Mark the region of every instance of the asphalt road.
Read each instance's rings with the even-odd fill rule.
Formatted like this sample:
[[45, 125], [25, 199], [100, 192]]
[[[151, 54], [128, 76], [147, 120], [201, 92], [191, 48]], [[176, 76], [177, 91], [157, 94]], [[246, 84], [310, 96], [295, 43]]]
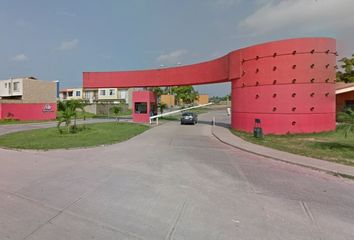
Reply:
[[[177, 122], [170, 122], [154, 128], [128, 141], [113, 145], [94, 148], [69, 150], [58, 150], [42, 152], [32, 151], [16, 151], [0, 149], [0, 239], [61, 240], [116, 239], [149, 239], [153, 240], [182, 239], [202, 240], [267, 239], [295, 240], [304, 239], [354, 239], [354, 181], [342, 179], [312, 170], [267, 159], [229, 147], [212, 138], [209, 124], [199, 124], [195, 126], [181, 125]], [[210, 122], [212, 114], [208, 114], [201, 119]]]

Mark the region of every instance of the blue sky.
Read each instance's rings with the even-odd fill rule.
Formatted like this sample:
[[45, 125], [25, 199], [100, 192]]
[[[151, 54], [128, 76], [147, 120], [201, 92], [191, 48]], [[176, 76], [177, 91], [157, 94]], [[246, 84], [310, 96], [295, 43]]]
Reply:
[[[59, 1], [37, 0], [1, 0], [0, 5], [0, 79], [29, 75], [48, 80], [59, 80], [62, 87], [74, 87], [82, 85], [82, 71], [111, 71], [158, 68], [162, 65], [166, 67], [180, 63], [184, 65], [212, 59], [223, 55], [232, 50], [258, 43], [284, 38], [318, 36], [336, 37], [340, 56], [347, 56], [354, 53], [354, 0], [131, 0], [127, 1], [117, 0], [63, 0]], [[230, 85], [228, 83], [200, 86], [196, 87], [200, 93], [222, 96], [230, 92]]]

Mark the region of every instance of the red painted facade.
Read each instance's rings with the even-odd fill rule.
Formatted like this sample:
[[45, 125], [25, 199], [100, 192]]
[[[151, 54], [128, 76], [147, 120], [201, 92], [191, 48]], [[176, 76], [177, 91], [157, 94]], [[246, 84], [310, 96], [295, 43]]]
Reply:
[[56, 119], [57, 106], [56, 103], [51, 103], [47, 104], [43, 103], [34, 103], [30, 104], [22, 103], [0, 103], [0, 119], [13, 119], [25, 121], [30, 120], [51, 120]]
[[220, 58], [210, 61], [186, 66], [161, 69], [134, 71], [110, 72], [83, 72], [83, 88], [114, 87], [138, 87], [161, 86], [194, 85], [232, 81], [232, 116], [231, 120], [232, 128], [245, 131], [252, 132], [254, 125], [254, 121], [257, 117], [261, 121], [264, 133], [268, 134], [305, 133], [313, 132], [330, 131], [335, 129], [335, 86], [336, 45], [335, 39], [327, 38], [302, 38], [277, 41], [253, 46], [234, 51]]
[[[155, 116], [156, 114], [156, 97], [153, 92], [149, 91], [134, 91], [132, 95], [133, 109], [132, 117], [134, 122], [148, 122], [150, 121], [150, 117], [151, 111]], [[140, 112], [136, 108], [136, 104], [138, 103], [142, 103], [146, 104], [146, 113]]]

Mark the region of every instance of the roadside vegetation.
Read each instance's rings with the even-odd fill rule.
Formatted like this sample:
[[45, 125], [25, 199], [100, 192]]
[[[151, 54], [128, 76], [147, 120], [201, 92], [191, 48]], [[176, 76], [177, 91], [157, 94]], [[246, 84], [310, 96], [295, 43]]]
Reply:
[[[0, 146], [9, 148], [26, 149], [33, 149], [42, 150], [68, 148], [86, 147], [106, 144], [110, 144], [126, 140], [145, 131], [149, 128], [148, 126], [130, 123], [124, 123], [114, 122], [106, 123], [84, 124], [78, 125], [76, 120], [80, 117], [86, 118], [86, 112], [84, 111], [85, 103], [77, 100], [70, 100], [58, 103], [58, 109], [60, 113], [57, 118], [57, 127], [55, 128], [38, 129], [13, 133], [0, 136]], [[121, 106], [116, 106], [110, 109], [118, 120], [118, 117], [122, 110]]]
[[354, 114], [343, 112], [337, 115], [337, 121], [339, 121], [336, 131], [310, 134], [292, 134], [277, 136], [279, 135], [267, 135], [262, 138], [255, 138], [253, 134], [232, 130], [231, 131], [236, 135], [247, 141], [257, 144], [284, 151], [301, 155], [335, 162], [348, 165], [354, 166]]
[[[58, 108], [62, 113], [62, 114], [58, 119], [58, 121], [57, 128], [60, 134], [63, 134], [63, 130], [61, 126], [64, 122], [66, 128], [66, 132], [69, 133], [75, 133], [79, 130], [76, 123], [78, 113], [78, 109], [79, 109], [85, 114], [84, 108], [85, 104], [84, 102], [76, 100], [68, 100], [70, 101], [66, 101], [60, 102], [58, 104]], [[73, 122], [72, 118], [74, 118]]]
[[53, 120], [36, 120], [22, 121], [15, 119], [1, 119], [0, 121], [0, 125], [6, 125], [17, 124], [34, 123], [46, 122], [55, 121]]
[[346, 57], [339, 60], [341, 69], [336, 73], [337, 81], [341, 82], [350, 83], [354, 82], [354, 53], [352, 56], [348, 58]]
[[121, 123], [111, 122], [109, 123], [99, 123], [83, 125], [77, 125], [77, 129], [75, 133], [69, 132], [63, 127], [62, 134], [58, 133], [58, 129], [54, 127], [54, 128], [39, 129], [12, 133], [6, 135], [0, 136], [0, 146], [8, 148], [23, 149], [35, 149], [39, 150], [60, 149], [65, 149], [96, 146], [111, 144], [127, 140], [149, 129], [149, 126], [130, 123]]

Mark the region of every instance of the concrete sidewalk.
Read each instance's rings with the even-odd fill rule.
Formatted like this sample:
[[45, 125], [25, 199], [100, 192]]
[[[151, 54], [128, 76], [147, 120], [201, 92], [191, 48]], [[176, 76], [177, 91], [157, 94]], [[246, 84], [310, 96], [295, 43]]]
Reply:
[[354, 167], [344, 165], [331, 162], [289, 153], [274, 149], [262, 146], [245, 141], [231, 133], [229, 129], [225, 127], [217, 126], [212, 126], [212, 134], [218, 139], [222, 142], [238, 149], [252, 153], [261, 156], [272, 159], [306, 167], [326, 172], [335, 175], [349, 176], [354, 177]]

